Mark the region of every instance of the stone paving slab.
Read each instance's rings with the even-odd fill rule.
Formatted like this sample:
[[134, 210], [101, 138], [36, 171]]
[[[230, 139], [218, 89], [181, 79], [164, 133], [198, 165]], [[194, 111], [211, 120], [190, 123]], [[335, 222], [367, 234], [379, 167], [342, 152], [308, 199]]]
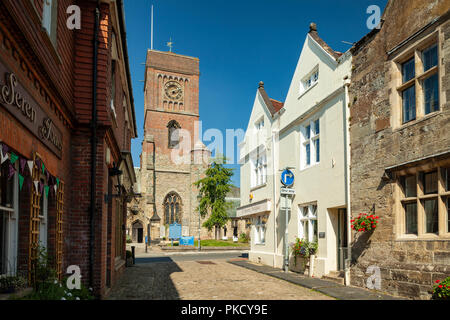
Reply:
[[258, 272], [302, 286], [325, 294], [340, 300], [408, 300], [405, 298], [396, 297], [361, 288], [346, 286], [330, 281], [315, 278], [311, 278], [290, 272], [286, 274], [283, 270], [263, 265], [258, 265], [248, 261], [249, 260], [233, 261], [229, 260], [228, 263], [248, 269]]

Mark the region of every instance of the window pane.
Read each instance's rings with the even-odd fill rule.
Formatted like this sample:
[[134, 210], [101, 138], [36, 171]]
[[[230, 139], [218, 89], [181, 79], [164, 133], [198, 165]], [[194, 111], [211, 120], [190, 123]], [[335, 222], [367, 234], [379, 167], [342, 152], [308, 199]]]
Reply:
[[45, 0], [44, 2], [43, 9], [43, 13], [42, 24], [44, 28], [45, 28], [49, 35], [51, 34], [51, 29], [52, 9], [52, 1], [54, 0]]
[[317, 163], [320, 162], [320, 139], [316, 139], [318, 140], [315, 140], [315, 147], [316, 157], [316, 161]]
[[405, 205], [405, 216], [406, 234], [417, 234], [417, 204], [415, 203], [408, 203], [406, 204]]
[[430, 194], [437, 193], [438, 189], [438, 180], [437, 171], [433, 171], [435, 172], [425, 173], [424, 174], [423, 184], [424, 186], [424, 193], [426, 194]]
[[435, 45], [423, 51], [423, 63], [424, 71], [426, 71], [437, 65], [438, 55], [437, 49], [437, 45]]
[[424, 203], [425, 214], [426, 226], [426, 233], [438, 233], [438, 213], [437, 202], [436, 198], [431, 200], [425, 200]]
[[305, 135], [306, 139], [310, 139], [311, 126], [310, 128], [309, 124], [305, 129]]
[[315, 242], [317, 242], [318, 239], [317, 234], [318, 236], [317, 220], [311, 220], [313, 233], [313, 237], [312, 241]]
[[1, 211], [0, 212], [0, 274], [2, 274], [6, 272], [5, 267], [5, 263], [6, 259], [5, 255], [6, 239], [6, 221], [5, 223], [6, 214]]
[[0, 171], [0, 205], [11, 208], [13, 207], [13, 192], [14, 178], [8, 179], [9, 171], [9, 161], [5, 161], [1, 166]]
[[416, 197], [417, 195], [416, 176], [410, 176], [406, 177], [403, 177], [403, 188], [405, 193], [405, 197]]
[[303, 222], [304, 230], [304, 238], [305, 240], [309, 240], [309, 224], [308, 220], [307, 220]]
[[412, 86], [402, 92], [403, 104], [403, 123], [405, 123], [415, 119], [416, 118], [416, 114], [415, 93], [415, 86]]
[[315, 121], [314, 124], [314, 131], [315, 135], [318, 135], [320, 132], [320, 124], [319, 119]]
[[450, 198], [447, 198], [447, 232], [450, 233]]
[[438, 78], [438, 74], [437, 73], [424, 80], [423, 85], [424, 89], [425, 107], [425, 114], [428, 114], [436, 111], [439, 110]]
[[310, 160], [310, 144], [307, 144], [306, 147], [306, 164], [309, 165], [310, 165], [311, 161]]
[[413, 57], [412, 59], [402, 64], [402, 75], [403, 83], [404, 83], [410, 80], [415, 77], [415, 62]]
[[317, 217], [317, 207], [316, 205], [312, 205], [311, 208], [311, 213], [313, 217]]

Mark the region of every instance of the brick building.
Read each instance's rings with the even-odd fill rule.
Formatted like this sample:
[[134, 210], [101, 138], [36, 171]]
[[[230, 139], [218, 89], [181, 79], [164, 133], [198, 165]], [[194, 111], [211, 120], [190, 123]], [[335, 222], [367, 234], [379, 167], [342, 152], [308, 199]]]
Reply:
[[[80, 266], [83, 282], [94, 289], [96, 295], [103, 296], [124, 269], [125, 245], [124, 223], [127, 204], [135, 179], [130, 151], [131, 139], [136, 137], [135, 117], [128, 61], [123, 6], [123, 1], [15, 0], [0, 1], [0, 141], [1, 145], [0, 222], [1, 241], [0, 246], [0, 274], [21, 274], [31, 279], [38, 246], [46, 248], [60, 276], [65, 275], [68, 265]], [[69, 29], [67, 22], [72, 15], [65, 13], [70, 5], [78, 6], [81, 17], [81, 29]]]
[[[174, 223], [182, 224], [182, 236], [198, 236], [199, 226], [199, 214], [195, 210], [198, 204], [198, 189], [192, 184], [202, 178], [209, 162], [210, 154], [199, 137], [200, 126], [199, 117], [199, 59], [172, 53], [153, 50], [148, 50], [147, 57], [145, 79], [144, 137], [140, 161], [141, 165], [137, 173], [140, 192], [143, 196], [130, 205], [131, 210], [127, 222], [131, 238], [138, 242], [145, 242], [145, 236], [149, 236], [151, 240], [156, 240], [168, 238], [168, 225]], [[203, 237], [208, 236], [207, 230], [203, 230]]]
[[381, 290], [395, 294], [416, 298], [427, 298], [435, 280], [450, 276], [450, 107], [448, 98], [450, 94], [450, 26], [448, 1], [410, 0], [407, 5], [401, 0], [389, 0], [383, 16], [380, 30], [376, 28], [352, 47], [353, 61], [350, 92], [351, 176], [351, 210], [353, 218], [361, 212], [370, 212], [380, 217], [379, 226], [371, 233], [353, 233], [351, 272], [351, 284], [366, 287], [368, 266], [378, 266], [381, 272]]

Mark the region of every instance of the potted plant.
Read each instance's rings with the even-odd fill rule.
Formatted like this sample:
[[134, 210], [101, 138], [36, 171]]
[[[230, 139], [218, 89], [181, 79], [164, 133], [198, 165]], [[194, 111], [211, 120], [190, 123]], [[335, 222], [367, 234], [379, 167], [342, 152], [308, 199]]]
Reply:
[[450, 277], [448, 277], [444, 280], [436, 280], [436, 281], [433, 287], [432, 295], [432, 299], [435, 300], [450, 300]]
[[[310, 242], [307, 240], [296, 238], [295, 243], [291, 244], [291, 248], [292, 252], [294, 265], [293, 267], [294, 271], [302, 272], [306, 272], [306, 267], [309, 266], [309, 273], [308, 271], [309, 276], [312, 276], [314, 267], [315, 252], [316, 254], [318, 247], [318, 242]], [[302, 261], [302, 269], [297, 268], [297, 263], [298, 259]]]
[[360, 213], [356, 218], [351, 220], [351, 228], [357, 232], [363, 232], [370, 231], [374, 230], [377, 226], [379, 217], [372, 214]]
[[26, 280], [24, 278], [16, 276], [8, 276], [0, 278], [0, 294], [11, 294], [26, 288], [27, 286]]

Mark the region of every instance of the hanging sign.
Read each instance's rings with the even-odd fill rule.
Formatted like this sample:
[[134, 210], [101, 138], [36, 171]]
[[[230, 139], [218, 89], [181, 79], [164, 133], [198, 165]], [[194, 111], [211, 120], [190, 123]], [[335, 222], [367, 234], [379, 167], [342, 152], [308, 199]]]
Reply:
[[35, 100], [19, 82], [15, 74], [10, 72], [0, 61], [0, 104], [5, 108], [23, 125], [39, 138], [41, 142], [45, 145], [60, 158], [62, 157], [63, 141], [63, 135], [46, 113]]

